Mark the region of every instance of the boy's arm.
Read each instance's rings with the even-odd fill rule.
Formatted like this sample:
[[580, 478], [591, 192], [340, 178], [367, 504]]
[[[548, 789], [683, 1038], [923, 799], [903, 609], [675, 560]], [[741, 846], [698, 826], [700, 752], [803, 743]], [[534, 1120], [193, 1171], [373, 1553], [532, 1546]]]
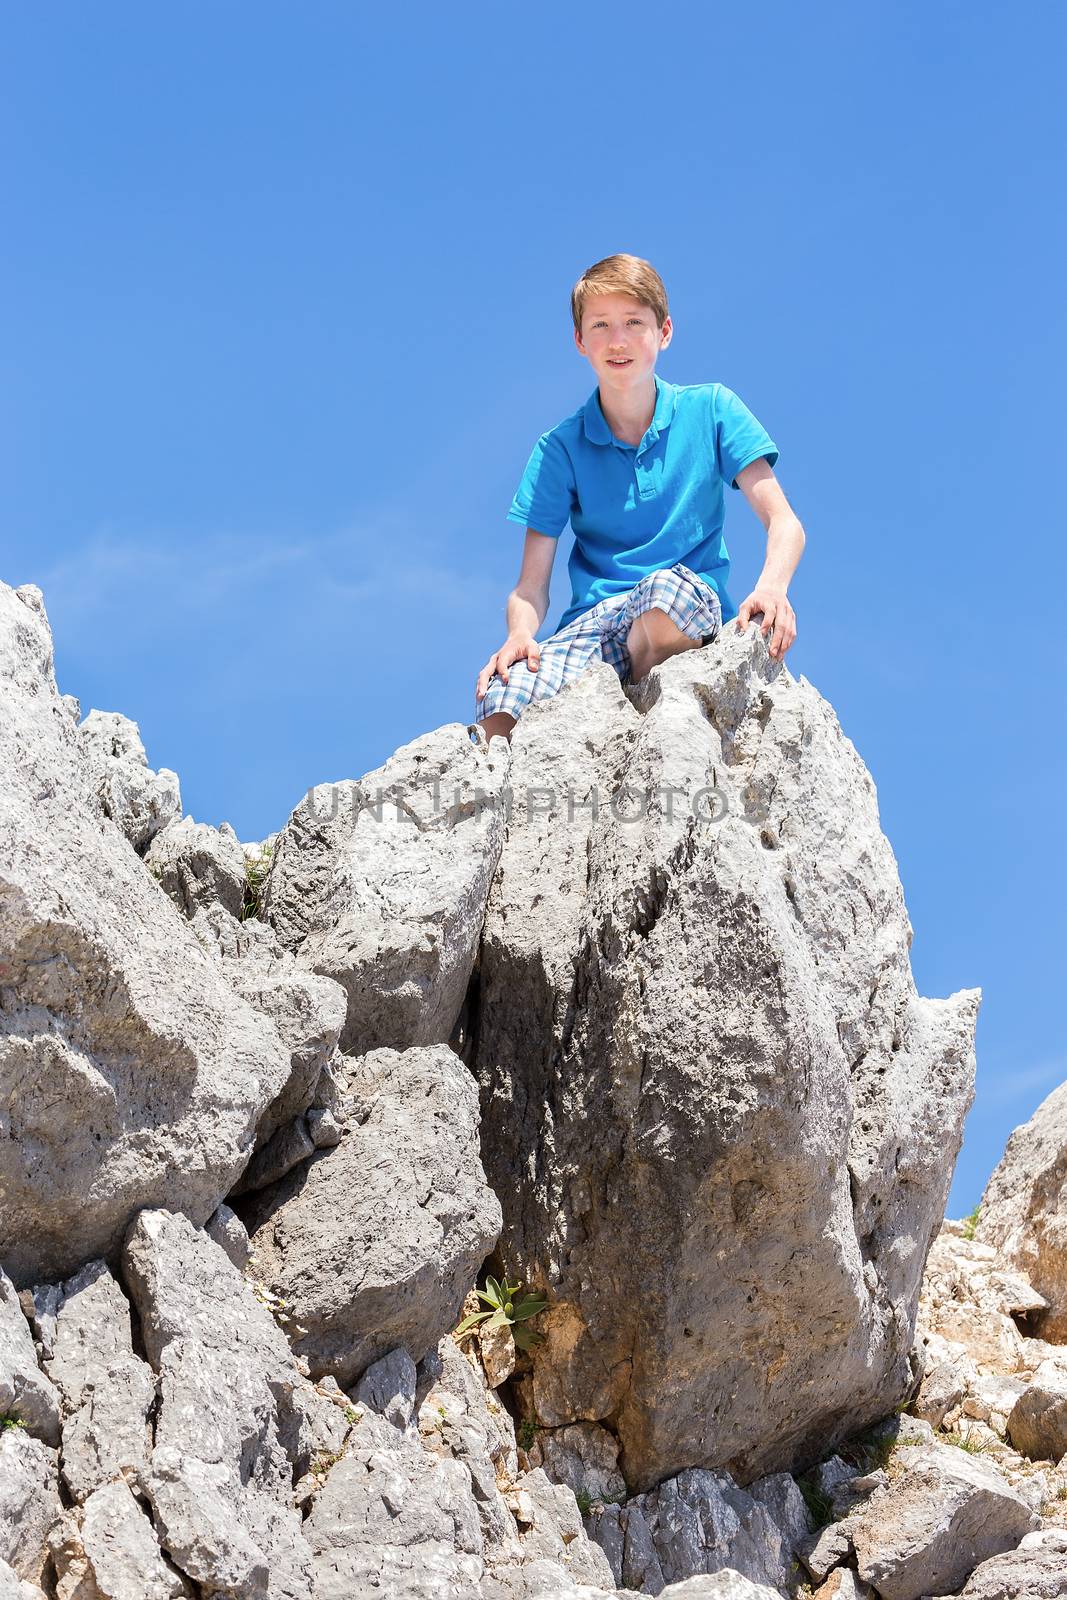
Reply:
[[530, 670], [538, 670], [540, 654], [539, 646], [533, 636], [547, 613], [550, 595], [550, 578], [559, 539], [528, 527], [519, 579], [514, 590], [509, 594], [506, 609], [508, 636], [504, 645], [487, 661], [476, 681], [476, 698], [481, 699], [494, 672], [507, 684], [508, 668], [517, 659], [526, 658]]
[[761, 457], [738, 472], [736, 481], [767, 533], [767, 549], [763, 569], [753, 589], [740, 606], [736, 619], [739, 630], [744, 631], [754, 613], [762, 613], [761, 631], [765, 634], [773, 627], [769, 650], [770, 657], [780, 660], [795, 640], [797, 634], [795, 613], [785, 594], [806, 543], [804, 529], [792, 509], [766, 458]]

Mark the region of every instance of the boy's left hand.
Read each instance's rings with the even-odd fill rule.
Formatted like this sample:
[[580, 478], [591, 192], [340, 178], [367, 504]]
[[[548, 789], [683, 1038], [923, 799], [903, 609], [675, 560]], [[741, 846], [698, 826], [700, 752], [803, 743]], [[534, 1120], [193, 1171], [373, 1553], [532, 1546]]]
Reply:
[[765, 637], [770, 629], [774, 630], [767, 650], [772, 659], [781, 660], [797, 637], [796, 616], [784, 592], [758, 585], [739, 607], [736, 621], [739, 631], [744, 632], [755, 614], [762, 614], [762, 620], [759, 625]]

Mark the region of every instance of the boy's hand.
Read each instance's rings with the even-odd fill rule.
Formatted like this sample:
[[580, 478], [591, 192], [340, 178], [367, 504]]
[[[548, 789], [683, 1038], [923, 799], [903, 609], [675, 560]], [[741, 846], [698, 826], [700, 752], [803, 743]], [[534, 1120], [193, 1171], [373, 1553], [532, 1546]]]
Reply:
[[769, 630], [773, 628], [773, 634], [767, 651], [772, 658], [780, 661], [797, 637], [795, 614], [784, 591], [758, 585], [740, 606], [736, 619], [739, 631], [743, 633], [755, 614], [762, 614], [761, 630], [765, 637]]
[[478, 677], [476, 687], [476, 700], [484, 697], [490, 680], [494, 673], [498, 674], [504, 683], [508, 682], [508, 667], [517, 660], [525, 658], [530, 671], [538, 671], [540, 659], [540, 645], [531, 635], [519, 635], [508, 639], [505, 643], [488, 661]]

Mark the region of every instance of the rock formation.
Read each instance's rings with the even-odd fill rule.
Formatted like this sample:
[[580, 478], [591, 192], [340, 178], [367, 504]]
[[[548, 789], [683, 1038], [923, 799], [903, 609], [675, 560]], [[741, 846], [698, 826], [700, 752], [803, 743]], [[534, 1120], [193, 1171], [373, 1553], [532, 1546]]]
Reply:
[[1067, 1388], [1048, 1244], [1059, 1196], [1000, 1175], [1011, 1244], [995, 1247], [990, 1195], [978, 1234], [941, 1216], [972, 1086], [976, 990], [933, 1001], [916, 995], [908, 959], [911, 931], [870, 779], [825, 700], [768, 658], [762, 636], [729, 633], [626, 688], [599, 664], [488, 747], [459, 723], [429, 732], [366, 777], [310, 791], [275, 835], [255, 845], [182, 815], [176, 777], [151, 771], [135, 725], [59, 694], [41, 593], [0, 588], [0, 1595], [26, 1600], [602, 1600], [651, 1594], [674, 1600], [1010, 1600], [1067, 1597]]

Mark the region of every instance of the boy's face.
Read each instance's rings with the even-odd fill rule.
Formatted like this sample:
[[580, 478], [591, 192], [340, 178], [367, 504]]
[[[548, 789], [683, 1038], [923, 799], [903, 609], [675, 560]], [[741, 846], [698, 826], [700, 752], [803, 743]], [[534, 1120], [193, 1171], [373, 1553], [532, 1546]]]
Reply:
[[659, 352], [670, 343], [673, 331], [670, 317], [659, 328], [653, 311], [629, 295], [614, 293], [590, 298], [583, 311], [581, 332], [575, 331], [577, 349], [589, 360], [601, 382], [619, 392], [641, 386], [654, 371]]

